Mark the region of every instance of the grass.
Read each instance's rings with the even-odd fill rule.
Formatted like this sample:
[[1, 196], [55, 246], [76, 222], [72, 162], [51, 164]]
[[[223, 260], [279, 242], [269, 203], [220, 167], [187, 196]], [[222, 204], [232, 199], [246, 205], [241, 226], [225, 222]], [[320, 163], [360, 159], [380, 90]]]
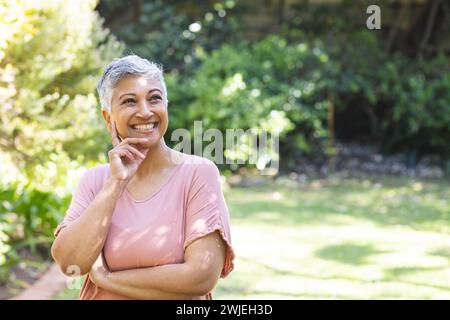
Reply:
[[[304, 186], [276, 186], [245, 189], [230, 189], [225, 192], [232, 219], [232, 240], [236, 251], [235, 269], [227, 278], [220, 280], [214, 295], [214, 299], [450, 299], [450, 182], [421, 181], [404, 178], [383, 178], [376, 181], [340, 180], [316, 181]], [[78, 292], [66, 290], [59, 294], [58, 298], [76, 298]]]
[[81, 286], [84, 282], [85, 276], [77, 278], [73, 278], [71, 284], [70, 282], [71, 288], [67, 288], [58, 292], [53, 298], [55, 300], [75, 300], [79, 298], [79, 294]]

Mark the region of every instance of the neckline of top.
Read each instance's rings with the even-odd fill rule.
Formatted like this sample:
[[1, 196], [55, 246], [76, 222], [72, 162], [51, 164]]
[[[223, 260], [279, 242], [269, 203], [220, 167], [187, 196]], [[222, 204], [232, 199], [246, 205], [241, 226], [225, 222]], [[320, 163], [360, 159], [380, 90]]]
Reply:
[[177, 172], [182, 166], [184, 162], [183, 160], [182, 162], [176, 165], [172, 173], [168, 179], [156, 192], [149, 196], [143, 199], [138, 199], [140, 200], [135, 199], [128, 190], [129, 189], [125, 188], [124, 192], [130, 200], [131, 200], [136, 203], [141, 203], [146, 202], [151, 200], [165, 189], [173, 179]]

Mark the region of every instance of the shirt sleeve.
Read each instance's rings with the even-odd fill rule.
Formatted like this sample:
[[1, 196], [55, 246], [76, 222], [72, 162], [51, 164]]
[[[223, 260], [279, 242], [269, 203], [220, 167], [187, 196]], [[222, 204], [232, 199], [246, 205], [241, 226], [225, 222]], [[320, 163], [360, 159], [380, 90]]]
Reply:
[[229, 212], [223, 194], [220, 182], [220, 175], [218, 170], [214, 163], [208, 160], [203, 163], [199, 164], [195, 171], [190, 189], [188, 194], [188, 198], [186, 214], [186, 236], [184, 244], [184, 249], [197, 239], [208, 234], [218, 230], [226, 245], [226, 253], [224, 265], [221, 274], [221, 278], [225, 277], [233, 270], [234, 266], [233, 261], [235, 257], [231, 242]]
[[94, 181], [94, 175], [93, 168], [85, 172], [82, 176], [75, 190], [72, 194], [72, 197], [70, 205], [63, 220], [57, 227], [55, 230], [54, 234], [55, 238], [65, 226], [66, 227], [72, 222], [79, 218], [89, 205], [94, 199], [96, 194], [93, 183]]

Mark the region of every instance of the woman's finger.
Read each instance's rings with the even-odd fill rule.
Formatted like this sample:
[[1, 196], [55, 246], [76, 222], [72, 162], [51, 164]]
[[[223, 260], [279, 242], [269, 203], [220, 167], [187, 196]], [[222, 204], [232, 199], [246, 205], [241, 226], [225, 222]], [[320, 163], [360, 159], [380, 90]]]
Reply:
[[[134, 160], [131, 153], [125, 148], [121, 147], [116, 147], [115, 149], [111, 150], [109, 154], [111, 159], [114, 159], [118, 157], [119, 159], [125, 157], [129, 158], [132, 160]], [[121, 159], [120, 161], [122, 161]]]
[[137, 158], [145, 159], [145, 155], [137, 149], [130, 145], [126, 145], [128, 151], [132, 152]]
[[137, 159], [135, 157], [130, 151], [126, 150], [125, 150], [126, 157], [131, 160], [133, 161]]
[[116, 162], [116, 161], [121, 162], [120, 155], [120, 154], [112, 150], [108, 153], [110, 160], [111, 163]]
[[135, 158], [132, 153], [128, 150], [128, 146], [126, 145], [124, 145], [116, 148], [116, 152], [120, 154], [121, 157], [126, 157], [130, 159], [131, 160], [135, 160]]
[[112, 145], [115, 147], [119, 144], [121, 143], [120, 138], [119, 140], [117, 129], [115, 123], [115, 121], [112, 121], [111, 123], [111, 127]]

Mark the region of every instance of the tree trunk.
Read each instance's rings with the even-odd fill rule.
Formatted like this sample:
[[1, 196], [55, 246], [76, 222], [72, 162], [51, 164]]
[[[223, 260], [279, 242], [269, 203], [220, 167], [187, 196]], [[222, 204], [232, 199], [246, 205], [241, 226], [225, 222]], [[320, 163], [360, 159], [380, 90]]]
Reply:
[[417, 53], [417, 56], [421, 56], [422, 53], [424, 49], [425, 49], [431, 35], [436, 17], [437, 11], [439, 6], [441, 2], [441, 0], [434, 0], [431, 7], [427, 21], [426, 27]]
[[328, 168], [330, 172], [334, 171], [335, 154], [334, 145], [334, 129], [335, 125], [334, 120], [335, 114], [335, 110], [333, 98], [331, 94], [329, 94], [328, 97], [328, 112], [327, 116], [328, 138], [327, 148], [328, 164]]
[[400, 8], [397, 13], [395, 19], [395, 20], [389, 32], [386, 44], [386, 49], [390, 52], [397, 37], [401, 22], [405, 19], [406, 13], [409, 7], [409, 2], [407, 1], [405, 2], [400, 3]]

